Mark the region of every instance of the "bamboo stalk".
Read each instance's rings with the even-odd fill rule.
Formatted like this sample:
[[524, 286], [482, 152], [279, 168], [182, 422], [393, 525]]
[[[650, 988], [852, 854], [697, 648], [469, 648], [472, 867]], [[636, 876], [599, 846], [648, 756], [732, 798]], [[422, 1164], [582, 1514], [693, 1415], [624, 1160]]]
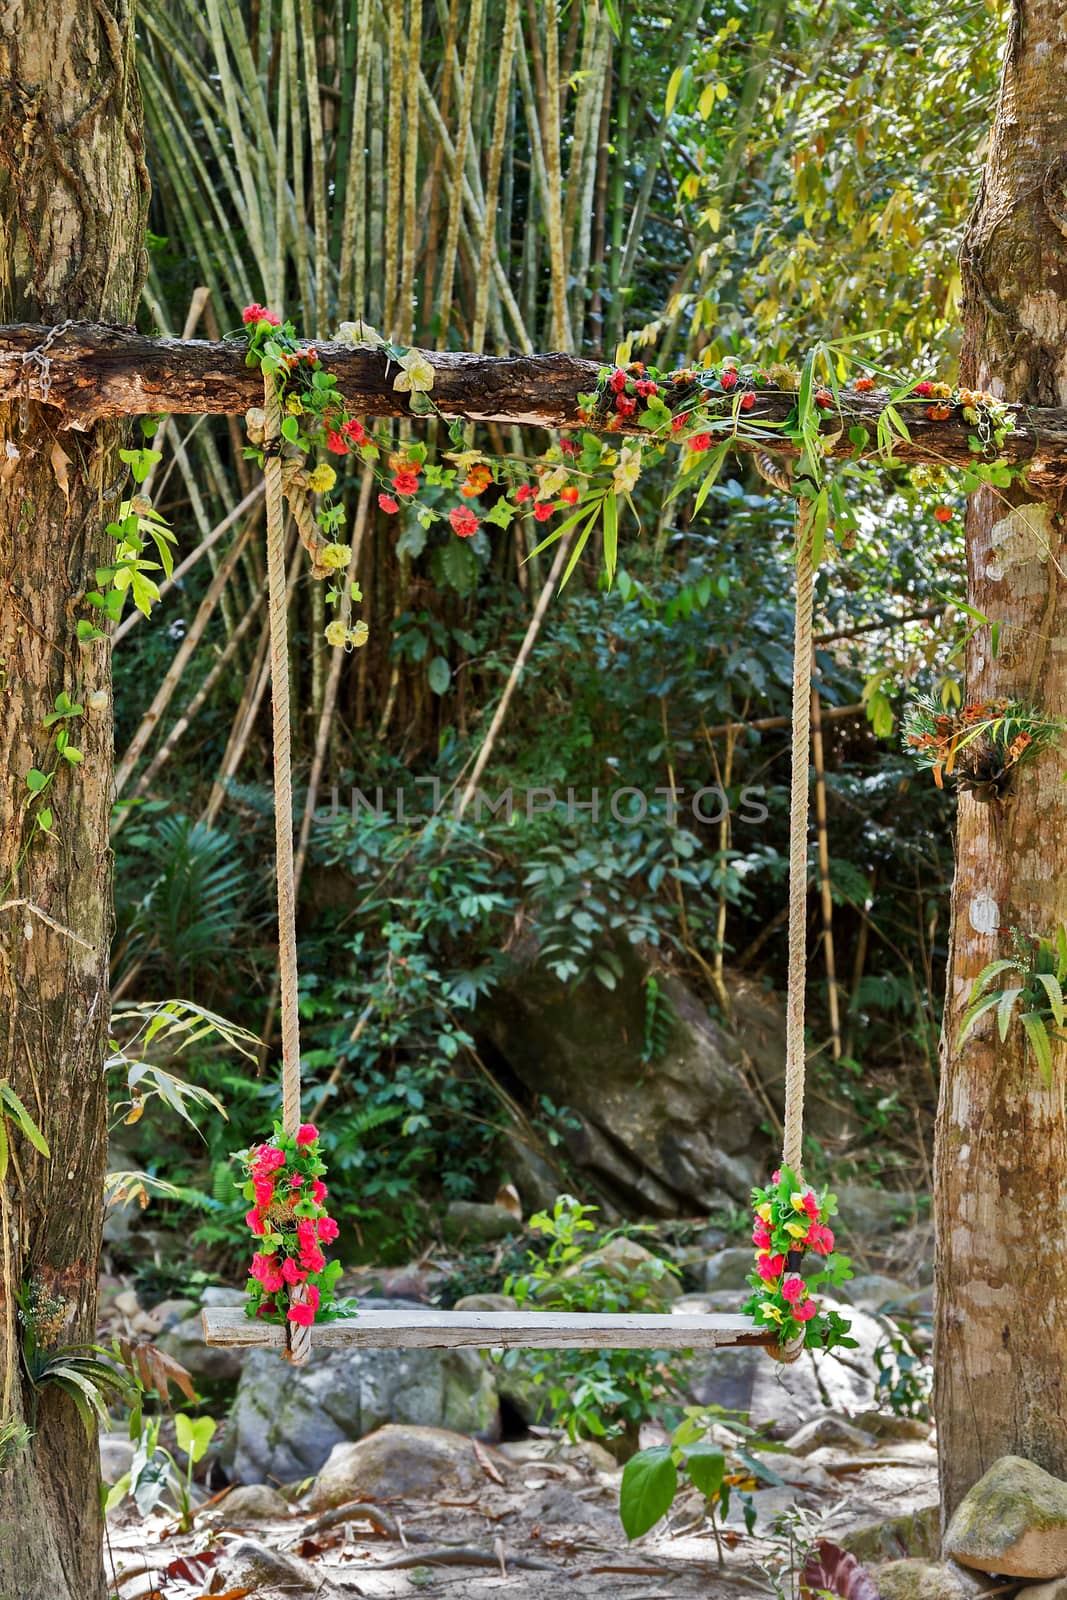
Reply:
[[501, 41], [492, 138], [489, 154], [483, 215], [483, 230], [472, 338], [473, 349], [481, 349], [484, 342], [488, 311], [491, 268], [495, 244], [494, 234], [504, 150], [519, 14], [519, 0], [507, 0]]
[[544, 151], [547, 185], [543, 198], [548, 240], [552, 319], [550, 341], [557, 350], [571, 351], [572, 345], [567, 300], [567, 263], [564, 246], [562, 202], [563, 182], [561, 159], [560, 94], [558, 23], [558, 0], [544, 0], [545, 24], [545, 75], [546, 79]]
[[473, 101], [486, 0], [471, 0], [463, 80], [461, 86], [460, 112], [454, 145], [453, 168], [438, 306], [439, 322], [437, 348], [447, 348], [447, 336], [451, 315], [455, 264], [457, 257], [463, 198], [464, 171], [470, 134]]

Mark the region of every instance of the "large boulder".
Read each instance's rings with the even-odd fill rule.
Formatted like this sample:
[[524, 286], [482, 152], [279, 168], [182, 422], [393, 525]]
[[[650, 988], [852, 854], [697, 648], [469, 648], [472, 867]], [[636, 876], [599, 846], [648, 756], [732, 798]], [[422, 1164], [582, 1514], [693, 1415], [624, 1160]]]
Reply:
[[487, 1479], [469, 1438], [441, 1428], [390, 1425], [355, 1443], [337, 1444], [319, 1473], [310, 1496], [310, 1508], [317, 1513], [356, 1499], [381, 1500], [416, 1497], [437, 1499], [468, 1493]]
[[671, 1011], [664, 1049], [653, 1061], [642, 1061], [646, 1022], [646, 968], [633, 950], [623, 955], [624, 973], [612, 992], [591, 977], [575, 985], [560, 984], [545, 967], [531, 974], [537, 952], [528, 944], [519, 951], [519, 969], [514, 981], [491, 996], [478, 1013], [478, 1030], [500, 1062], [536, 1096], [547, 1096], [570, 1112], [575, 1125], [564, 1131], [570, 1159], [611, 1211], [672, 1218], [748, 1200], [750, 1188], [772, 1154], [760, 1129], [766, 1114], [742, 1071], [742, 1045], [710, 1019], [706, 1006], [678, 977], [657, 973], [657, 981]]
[[267, 1350], [254, 1350], [246, 1358], [220, 1456], [234, 1479], [245, 1483], [294, 1481], [318, 1472], [338, 1444], [357, 1440], [391, 1422], [442, 1428], [486, 1438], [498, 1436], [499, 1406], [491, 1365], [476, 1351], [353, 1349], [314, 1352], [307, 1367], [292, 1367]]
[[1067, 1575], [1067, 1483], [1022, 1457], [1006, 1456], [999, 1458], [965, 1496], [953, 1516], [945, 1535], [944, 1552], [967, 1567], [1008, 1577], [1048, 1579]]

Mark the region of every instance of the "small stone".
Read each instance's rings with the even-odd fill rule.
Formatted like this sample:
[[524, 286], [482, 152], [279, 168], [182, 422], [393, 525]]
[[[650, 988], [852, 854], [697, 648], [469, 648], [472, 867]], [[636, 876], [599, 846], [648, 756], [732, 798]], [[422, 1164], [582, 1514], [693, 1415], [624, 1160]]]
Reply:
[[514, 1312], [517, 1308], [517, 1303], [513, 1297], [498, 1293], [486, 1292], [465, 1296], [456, 1301], [454, 1308], [457, 1312], [467, 1311], [474, 1312]]
[[125, 1317], [134, 1317], [141, 1309], [139, 1299], [135, 1290], [127, 1289], [116, 1294], [111, 1302], [111, 1307]]
[[892, 1315], [914, 1296], [914, 1290], [898, 1280], [881, 1274], [859, 1274], [840, 1286], [840, 1296], [849, 1303], [871, 1313], [876, 1313], [886, 1310]]
[[[336, 1444], [315, 1482], [310, 1495], [310, 1508], [317, 1513], [361, 1496], [378, 1500], [424, 1496], [437, 1498], [466, 1493], [488, 1482], [469, 1438], [438, 1428], [388, 1425], [358, 1442]], [[506, 1462], [494, 1452], [488, 1452], [499, 1468], [506, 1468]]]
[[705, 1293], [717, 1293], [728, 1292], [732, 1294], [751, 1292], [747, 1281], [748, 1275], [754, 1270], [755, 1252], [751, 1247], [733, 1247], [720, 1250], [708, 1258], [704, 1268], [703, 1285]]
[[185, 1298], [168, 1298], [149, 1309], [138, 1314], [133, 1321], [137, 1330], [153, 1335], [168, 1330], [197, 1313], [198, 1307], [196, 1302]]
[[99, 1449], [102, 1481], [109, 1486], [113, 1485], [131, 1469], [135, 1451], [133, 1444], [126, 1435], [103, 1433], [99, 1439]]
[[242, 1306], [247, 1298], [243, 1290], [226, 1287], [214, 1286], [203, 1289], [201, 1296], [201, 1305], [207, 1307], [223, 1307]]
[[961, 1579], [961, 1575], [952, 1571], [950, 1565], [909, 1559], [885, 1563], [874, 1571], [874, 1575], [880, 1600], [970, 1600], [974, 1588]]
[[276, 1490], [265, 1484], [255, 1484], [235, 1487], [218, 1507], [218, 1518], [224, 1525], [238, 1527], [257, 1522], [289, 1519], [291, 1512], [289, 1504]]
[[1067, 1484], [1033, 1463], [1015, 1455], [999, 1458], [965, 1496], [953, 1516], [945, 1536], [944, 1551], [964, 1565], [981, 1571], [1011, 1577], [1050, 1579], [1067, 1574]]
[[893, 1413], [871, 1410], [857, 1415], [853, 1420], [856, 1427], [882, 1441], [929, 1440], [931, 1425], [928, 1420], [897, 1415]]
[[933, 1562], [941, 1552], [940, 1504], [934, 1502], [892, 1518], [850, 1529], [840, 1542], [866, 1568], [879, 1563], [914, 1558]]
[[1019, 1590], [1016, 1595], [1015, 1600], [1067, 1600], [1067, 1575], [1038, 1585], [1028, 1586]]
[[786, 1449], [796, 1456], [805, 1456], [817, 1449], [825, 1447], [856, 1452], [869, 1451], [875, 1443], [874, 1438], [849, 1422], [833, 1413], [827, 1413], [805, 1424], [786, 1441]]

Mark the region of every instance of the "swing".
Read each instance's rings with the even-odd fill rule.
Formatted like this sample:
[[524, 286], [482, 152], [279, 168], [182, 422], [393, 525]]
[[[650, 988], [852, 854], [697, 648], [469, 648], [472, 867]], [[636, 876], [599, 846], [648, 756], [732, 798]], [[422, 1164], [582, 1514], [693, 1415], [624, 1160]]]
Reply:
[[[320, 1348], [584, 1348], [688, 1349], [762, 1347], [777, 1361], [795, 1362], [804, 1347], [803, 1334], [783, 1344], [771, 1329], [744, 1315], [628, 1314], [536, 1312], [466, 1312], [421, 1310], [361, 1311], [315, 1326], [315, 1345]], [[282, 1047], [282, 1121], [285, 1134], [294, 1135], [300, 1124], [300, 1069], [293, 844], [281, 413], [273, 377], [266, 374], [263, 435], [272, 698]], [[786, 1060], [782, 1164], [796, 1173], [801, 1170], [805, 1073], [804, 1026], [813, 589], [812, 522], [807, 502], [798, 502], [792, 714]], [[311, 1352], [312, 1327], [289, 1321], [282, 1325], [249, 1319], [241, 1307], [206, 1307], [202, 1312], [204, 1338], [210, 1346], [273, 1348], [294, 1365], [306, 1364]], [[291, 1301], [299, 1302], [303, 1289], [296, 1287]]]

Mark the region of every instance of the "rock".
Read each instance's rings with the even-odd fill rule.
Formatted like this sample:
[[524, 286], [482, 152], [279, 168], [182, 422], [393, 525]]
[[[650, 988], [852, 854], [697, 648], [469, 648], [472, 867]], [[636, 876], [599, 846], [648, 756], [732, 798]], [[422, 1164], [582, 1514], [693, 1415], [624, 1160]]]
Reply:
[[139, 1313], [134, 1319], [134, 1325], [137, 1330], [154, 1336], [171, 1329], [198, 1312], [197, 1302], [184, 1298], [170, 1298], [162, 1301], [150, 1309]]
[[1017, 1456], [1000, 1457], [966, 1495], [954, 1513], [945, 1536], [944, 1551], [965, 1566], [1009, 1577], [1048, 1579], [1067, 1574], [1067, 1483], [1053, 1476], [1034, 1463]]
[[204, 1289], [201, 1294], [201, 1305], [213, 1307], [230, 1307], [243, 1305], [246, 1297], [244, 1291], [235, 1288], [218, 1286], [213, 1286]]
[[587, 1252], [554, 1279], [543, 1284], [536, 1292], [537, 1301], [547, 1307], [559, 1303], [561, 1281], [597, 1277], [610, 1279], [626, 1285], [634, 1297], [634, 1310], [639, 1291], [645, 1291], [640, 1299], [640, 1310], [647, 1312], [663, 1311], [682, 1295], [682, 1284], [669, 1264], [636, 1240], [622, 1236], [616, 1236], [597, 1249]]
[[[388, 1425], [356, 1443], [340, 1443], [332, 1450], [311, 1491], [310, 1508], [317, 1513], [360, 1497], [377, 1500], [418, 1497], [439, 1498], [468, 1493], [488, 1481], [468, 1437], [441, 1428]], [[497, 1458], [498, 1470], [507, 1468], [503, 1458]]]
[[694, 1243], [705, 1255], [720, 1251], [728, 1245], [732, 1235], [727, 1228], [715, 1225], [710, 1225], [700, 1230], [696, 1237]]
[[319, 1471], [337, 1444], [360, 1439], [390, 1422], [442, 1428], [492, 1439], [499, 1429], [499, 1407], [492, 1366], [476, 1351], [352, 1349], [314, 1352], [307, 1367], [292, 1368], [268, 1350], [253, 1350], [246, 1358], [222, 1446], [221, 1461], [240, 1482], [294, 1481]]
[[527, 1216], [551, 1210], [558, 1195], [567, 1187], [542, 1154], [525, 1143], [517, 1132], [511, 1131], [502, 1136], [502, 1162], [508, 1177], [514, 1183]]
[[899, 1280], [880, 1274], [859, 1274], [840, 1287], [840, 1297], [850, 1304], [872, 1313], [888, 1310], [891, 1315], [900, 1303], [909, 1299], [915, 1292]]
[[733, 1247], [719, 1250], [706, 1261], [703, 1276], [703, 1286], [706, 1293], [711, 1294], [729, 1292], [732, 1299], [739, 1299], [742, 1290], [745, 1296], [752, 1292], [746, 1280], [749, 1273], [753, 1270], [755, 1257], [752, 1247]]
[[341, 1588], [330, 1582], [322, 1566], [302, 1559], [294, 1555], [271, 1549], [257, 1541], [242, 1538], [229, 1545], [222, 1560], [211, 1577], [216, 1591], [236, 1591], [243, 1594], [255, 1594], [263, 1591], [290, 1596], [315, 1596], [317, 1600], [338, 1600], [342, 1595], [351, 1596], [352, 1588]]
[[853, 1420], [856, 1427], [882, 1441], [928, 1440], [931, 1432], [931, 1422], [920, 1418], [900, 1416], [890, 1412], [871, 1410], [855, 1416]]
[[962, 1574], [952, 1570], [952, 1565], [908, 1559], [882, 1564], [873, 1574], [881, 1600], [969, 1600], [975, 1591], [975, 1586], [968, 1584]]
[[833, 1225], [843, 1238], [852, 1239], [870, 1249], [889, 1232], [914, 1225], [917, 1209], [917, 1197], [868, 1185], [845, 1183], [836, 1188], [838, 1212]]
[[618, 1517], [614, 1507], [602, 1502], [582, 1498], [572, 1489], [562, 1485], [554, 1485], [544, 1489], [529, 1508], [529, 1513], [539, 1522], [549, 1526], [569, 1525], [574, 1526], [591, 1526], [616, 1532], [618, 1528]]
[[513, 1297], [504, 1294], [487, 1292], [468, 1295], [457, 1300], [454, 1307], [456, 1311], [508, 1312], [517, 1310], [517, 1303]]
[[1037, 1585], [1028, 1586], [1019, 1590], [1016, 1595], [1015, 1600], [1067, 1600], [1067, 1577], [1062, 1577]]
[[134, 1289], [125, 1289], [116, 1294], [111, 1302], [111, 1308], [125, 1317], [133, 1318], [141, 1309], [138, 1295]]
[[912, 1558], [936, 1560], [941, 1548], [940, 1505], [935, 1502], [896, 1517], [851, 1529], [839, 1542], [864, 1566], [871, 1567], [883, 1562]]
[[463, 1201], [453, 1201], [448, 1204], [443, 1224], [443, 1232], [447, 1241], [452, 1244], [489, 1242], [523, 1232], [523, 1222], [511, 1210], [495, 1205]]
[[135, 1451], [134, 1443], [124, 1434], [102, 1433], [99, 1438], [99, 1450], [102, 1481], [109, 1486], [113, 1485], [131, 1469]]
[[822, 1464], [802, 1459], [789, 1453], [768, 1452], [754, 1453], [753, 1459], [760, 1472], [766, 1475], [765, 1482], [772, 1483], [770, 1473], [787, 1485], [827, 1491], [832, 1488], [832, 1481]]
[[835, 1413], [827, 1413], [822, 1416], [811, 1419], [786, 1441], [787, 1450], [797, 1456], [805, 1456], [816, 1449], [825, 1448], [857, 1452], [866, 1452], [871, 1450], [875, 1443], [873, 1436], [861, 1430]]
[[[529, 939], [512, 952], [518, 964], [514, 980], [495, 992], [480, 1006], [475, 1024], [511, 1073], [531, 1090], [569, 1109], [564, 1136], [571, 1162], [607, 1205], [627, 1214], [675, 1217], [706, 1210], [711, 1191], [720, 1191], [726, 1199], [746, 1204], [755, 1175], [765, 1167], [761, 1126], [765, 1113], [739, 1067], [741, 1052], [735, 1039], [711, 1020], [704, 1002], [675, 975], [657, 972], [657, 983], [669, 1010], [663, 1053], [645, 1065], [639, 1060], [645, 1031], [647, 966], [632, 948], [623, 955], [624, 975], [611, 992], [592, 976], [574, 985], [562, 983], [541, 967], [530, 980], [538, 951]], [[522, 1194], [523, 1184], [517, 1171], [513, 1176]]]
[[751, 1426], [770, 1430], [775, 1438], [788, 1437], [813, 1416], [829, 1409], [846, 1414], [870, 1409], [874, 1398], [875, 1378], [874, 1348], [885, 1335], [881, 1325], [867, 1314], [824, 1298], [824, 1307], [836, 1309], [849, 1318], [859, 1348], [832, 1352], [805, 1351], [796, 1363], [784, 1366], [774, 1362], [760, 1349], [722, 1349], [699, 1356], [692, 1362], [689, 1394], [700, 1404], [718, 1404], [728, 1409], [748, 1413]]
[[217, 1519], [226, 1526], [239, 1527], [262, 1521], [287, 1520], [291, 1517], [291, 1506], [276, 1490], [265, 1484], [251, 1484], [235, 1487], [225, 1498], [217, 1508]]
[[[217, 1383], [232, 1382], [238, 1380], [250, 1353], [238, 1347], [206, 1345], [199, 1311], [196, 1314], [178, 1322], [159, 1335], [156, 1341], [163, 1350], [187, 1369], [197, 1385], [202, 1382]], [[243, 1304], [245, 1296], [239, 1293], [235, 1302], [224, 1302]]]

